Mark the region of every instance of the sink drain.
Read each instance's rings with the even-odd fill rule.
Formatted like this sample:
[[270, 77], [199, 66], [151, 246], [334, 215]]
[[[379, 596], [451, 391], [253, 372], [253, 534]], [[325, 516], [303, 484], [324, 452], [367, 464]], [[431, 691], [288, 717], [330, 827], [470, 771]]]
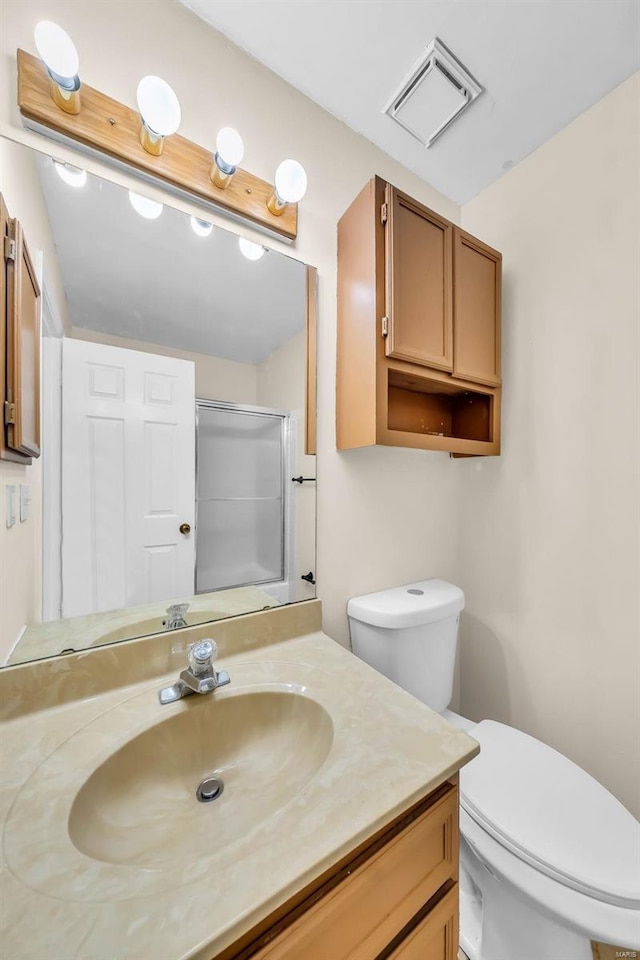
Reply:
[[196, 797], [199, 802], [210, 802], [216, 799], [222, 794], [224, 787], [223, 781], [214, 777], [203, 779], [196, 791]]

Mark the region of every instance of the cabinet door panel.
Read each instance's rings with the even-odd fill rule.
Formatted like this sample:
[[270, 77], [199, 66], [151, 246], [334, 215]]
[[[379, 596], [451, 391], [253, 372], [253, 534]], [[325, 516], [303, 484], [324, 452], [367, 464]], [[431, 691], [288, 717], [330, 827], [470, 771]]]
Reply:
[[458, 953], [458, 886], [456, 885], [447, 894], [421, 921], [405, 938], [389, 956], [387, 960], [456, 960]]
[[389, 188], [386, 255], [387, 261], [387, 311], [390, 327], [386, 345], [387, 356], [434, 368], [451, 371], [453, 358], [452, 341], [452, 224], [393, 188]]
[[501, 254], [455, 227], [454, 239], [454, 376], [489, 385], [500, 384], [501, 377]]
[[255, 960], [374, 960], [446, 881], [458, 877], [458, 837], [457, 833], [458, 803], [457, 791], [452, 791], [443, 798], [318, 901], [262, 948], [248, 955]]

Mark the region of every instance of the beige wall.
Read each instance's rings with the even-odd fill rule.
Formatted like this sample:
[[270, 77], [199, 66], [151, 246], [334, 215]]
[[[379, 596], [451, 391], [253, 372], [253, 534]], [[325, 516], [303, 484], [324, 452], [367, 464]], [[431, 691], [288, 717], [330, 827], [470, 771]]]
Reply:
[[[41, 461], [36, 459], [30, 467], [0, 460], [0, 665], [4, 661], [27, 623], [41, 619], [41, 575], [40, 562], [42, 547], [41, 522], [42, 477]], [[67, 320], [66, 305], [53, 244], [35, 165], [26, 151], [7, 141], [0, 141], [0, 188], [11, 216], [20, 219], [32, 256], [38, 265], [40, 256], [48, 294], [63, 323]], [[6, 498], [5, 489], [8, 484], [16, 485], [17, 523], [8, 530], [6, 524]], [[28, 484], [31, 498], [30, 511], [27, 521], [19, 522], [19, 497], [21, 484]]]
[[[44, 16], [60, 23], [72, 34], [80, 53], [82, 78], [89, 84], [134, 107], [137, 80], [146, 73], [159, 73], [174, 86], [182, 105], [184, 136], [213, 147], [216, 129], [228, 123], [238, 127], [246, 141], [246, 167], [269, 181], [279, 161], [286, 156], [298, 157], [308, 170], [309, 190], [301, 206], [298, 239], [292, 252], [319, 268], [319, 378], [318, 591], [324, 602], [325, 628], [342, 643], [349, 643], [345, 607], [349, 596], [413, 578], [438, 574], [453, 578], [455, 549], [453, 465], [446, 456], [415, 451], [376, 449], [337, 454], [334, 439], [336, 304], [336, 224], [340, 215], [368, 179], [377, 172], [455, 221], [460, 214], [457, 206], [238, 49], [173, 0], [94, 0], [90, 4], [66, 0], [4, 0], [2, 6], [0, 108], [1, 132], [31, 143], [42, 142], [23, 128], [15, 104], [15, 48], [19, 45], [33, 52], [33, 25]], [[138, 182], [132, 177], [83, 159], [83, 166], [132, 187]], [[264, 237], [243, 228], [245, 235], [264, 243]], [[291, 254], [293, 248], [270, 241], [265, 242]], [[56, 155], [74, 157], [67, 149], [55, 146]], [[176, 204], [189, 212], [197, 212], [197, 206]]]
[[640, 813], [640, 714], [637, 683], [640, 676], [638, 469], [638, 382], [640, 171], [639, 141], [640, 75], [634, 76], [463, 208], [463, 226], [504, 252], [504, 454], [498, 459], [457, 461], [460, 531], [457, 576], [467, 595], [461, 642], [461, 709], [473, 718], [491, 717], [511, 723], [552, 744], [594, 774], [636, 813]]
[[166, 347], [157, 344], [106, 334], [83, 328], [73, 327], [71, 334], [73, 338], [97, 343], [192, 361], [195, 366], [195, 384], [196, 396], [203, 399], [214, 399], [227, 402], [256, 404], [257, 370], [255, 365], [236, 362], [208, 355]]

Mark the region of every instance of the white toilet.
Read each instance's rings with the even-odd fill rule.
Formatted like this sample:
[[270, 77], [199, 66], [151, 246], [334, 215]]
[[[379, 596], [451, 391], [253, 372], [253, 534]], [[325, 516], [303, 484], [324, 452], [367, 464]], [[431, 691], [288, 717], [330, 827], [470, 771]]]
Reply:
[[640, 824], [602, 785], [557, 751], [511, 727], [489, 720], [473, 723], [447, 710], [451, 699], [459, 617], [464, 605], [463, 590], [442, 580], [432, 579], [349, 600], [348, 608], [353, 652], [481, 743], [481, 754], [460, 771], [460, 821], [461, 843], [460, 884], [460, 944], [471, 960], [592, 960], [591, 939], [631, 950], [640, 948]]

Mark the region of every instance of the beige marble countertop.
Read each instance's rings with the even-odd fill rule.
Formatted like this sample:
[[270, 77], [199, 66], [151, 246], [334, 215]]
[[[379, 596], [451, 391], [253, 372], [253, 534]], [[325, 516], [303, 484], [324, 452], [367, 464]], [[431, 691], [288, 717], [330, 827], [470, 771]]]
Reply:
[[[221, 623], [219, 668], [228, 669], [232, 683], [207, 696], [234, 698], [250, 690], [281, 690], [314, 700], [331, 717], [332, 735], [322, 748], [323, 761], [315, 774], [299, 784], [286, 804], [230, 839], [216, 828], [216, 803], [201, 806], [202, 815], [211, 815], [211, 830], [183, 837], [178, 820], [167, 815], [162, 839], [172, 862], [147, 869], [139, 864], [98, 861], [81, 852], [69, 839], [67, 823], [74, 798], [90, 773], [132, 738], [185, 710], [200, 710], [203, 696], [160, 707], [156, 691], [177, 678], [175, 667], [157, 653], [161, 639], [155, 639], [155, 664], [164, 665], [164, 673], [138, 680], [133, 660], [125, 674], [132, 682], [100, 692], [100, 683], [92, 687], [91, 670], [122, 672], [126, 659], [144, 656], [144, 640], [84, 654], [84, 699], [75, 689], [54, 706], [38, 710], [38, 685], [68, 682], [57, 660], [33, 677], [23, 666], [0, 672], [0, 696], [6, 692], [13, 705], [0, 729], [2, 856], [0, 867], [0, 955], [5, 960], [173, 960], [184, 958], [209, 960], [366, 839], [441, 784], [479, 751], [476, 742], [353, 656], [319, 630], [320, 604], [314, 601]], [[282, 758], [273, 757], [276, 771]]]

